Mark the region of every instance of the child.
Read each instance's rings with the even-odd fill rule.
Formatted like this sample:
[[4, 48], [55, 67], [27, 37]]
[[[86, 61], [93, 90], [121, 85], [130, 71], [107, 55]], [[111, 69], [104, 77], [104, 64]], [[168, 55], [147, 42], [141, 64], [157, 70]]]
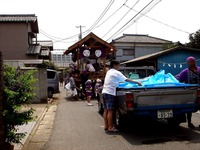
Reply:
[[102, 81], [99, 79], [96, 80], [95, 89], [95, 95], [97, 98], [100, 90], [101, 88], [102, 90]]
[[92, 106], [92, 104], [90, 103], [92, 95], [92, 84], [91, 86], [92, 82], [90, 79], [88, 79], [85, 84], [86, 97], [87, 101], [87, 106]]

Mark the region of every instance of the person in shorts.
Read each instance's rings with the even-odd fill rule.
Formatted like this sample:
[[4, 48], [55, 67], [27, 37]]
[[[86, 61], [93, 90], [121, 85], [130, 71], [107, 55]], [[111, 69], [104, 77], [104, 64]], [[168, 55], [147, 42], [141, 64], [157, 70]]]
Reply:
[[119, 62], [114, 60], [114, 61], [111, 62], [110, 67], [111, 69], [108, 70], [105, 77], [102, 94], [103, 94], [103, 99], [104, 115], [103, 113], [104, 121], [105, 126], [104, 124], [105, 131], [112, 132], [117, 132], [118, 130], [114, 127], [113, 126], [113, 121], [112, 123], [113, 117], [113, 110], [116, 109], [116, 89], [120, 82], [124, 82], [125, 81], [135, 83], [139, 85], [142, 83], [128, 79], [119, 71], [120, 64]]

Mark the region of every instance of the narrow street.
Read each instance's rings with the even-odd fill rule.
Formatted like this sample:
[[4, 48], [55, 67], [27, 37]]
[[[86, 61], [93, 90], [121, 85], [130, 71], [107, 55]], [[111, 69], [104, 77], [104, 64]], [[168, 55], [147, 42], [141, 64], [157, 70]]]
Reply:
[[[115, 134], [108, 134], [104, 132], [103, 121], [102, 116], [98, 114], [97, 109], [97, 103], [94, 99], [92, 102], [94, 106], [86, 106], [86, 102], [82, 101], [72, 102], [73, 101], [68, 101], [64, 98], [59, 101], [53, 129], [52, 135], [48, 143], [45, 147], [45, 150], [130, 150], [143, 150], [147, 149], [150, 150], [188, 150], [199, 150], [200, 144], [200, 133], [198, 128], [195, 130], [191, 130], [187, 128], [187, 124], [183, 124], [178, 128], [170, 128], [167, 124], [163, 123], [155, 122], [147, 122], [136, 125], [134, 123], [130, 122], [127, 123], [127, 128], [122, 132]], [[200, 123], [200, 115], [195, 113], [193, 116], [193, 122], [197, 127]]]

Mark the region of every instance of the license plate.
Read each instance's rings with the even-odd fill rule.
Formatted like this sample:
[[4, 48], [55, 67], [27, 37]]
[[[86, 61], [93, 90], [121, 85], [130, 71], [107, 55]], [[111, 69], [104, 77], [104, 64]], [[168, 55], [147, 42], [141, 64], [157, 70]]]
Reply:
[[173, 110], [158, 110], [157, 112], [157, 116], [159, 119], [163, 118], [161, 119], [166, 118], [173, 118]]

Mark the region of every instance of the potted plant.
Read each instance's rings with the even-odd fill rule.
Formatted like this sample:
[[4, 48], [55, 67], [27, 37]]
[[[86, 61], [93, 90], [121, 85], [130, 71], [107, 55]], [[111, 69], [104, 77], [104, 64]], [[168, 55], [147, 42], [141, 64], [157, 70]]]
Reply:
[[21, 143], [21, 140], [25, 137], [26, 133], [17, 133], [17, 126], [21, 125], [26, 124], [33, 119], [33, 114], [34, 110], [31, 108], [27, 107], [27, 109], [21, 109], [23, 108], [30, 104], [32, 99], [35, 95], [33, 92], [34, 88], [34, 84], [36, 80], [33, 75], [35, 71], [33, 70], [22, 72], [21, 73], [19, 68], [17, 68], [17, 69], [7, 65], [3, 65], [3, 80], [4, 86], [3, 99], [4, 111], [3, 113], [5, 125], [6, 142], [8, 147], [7, 146], [7, 150], [15, 148], [11, 145], [14, 143]]

